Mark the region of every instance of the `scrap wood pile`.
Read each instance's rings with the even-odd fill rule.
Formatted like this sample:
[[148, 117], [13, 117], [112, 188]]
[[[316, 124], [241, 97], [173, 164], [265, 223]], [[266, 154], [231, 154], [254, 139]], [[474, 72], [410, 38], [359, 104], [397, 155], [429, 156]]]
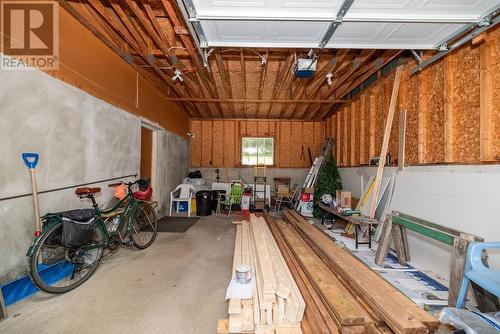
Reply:
[[376, 273], [348, 252], [336, 244], [320, 230], [310, 224], [301, 216], [294, 211], [285, 210], [282, 214], [286, 221], [276, 221], [265, 212], [265, 219], [293, 275], [306, 304], [302, 326], [303, 333], [420, 333], [432, 332], [440, 325], [438, 320], [420, 308]]
[[236, 237], [233, 262], [233, 275], [237, 266], [242, 264], [252, 266], [255, 282], [252, 299], [229, 299], [228, 310], [228, 321], [220, 320], [218, 326], [218, 332], [239, 333], [291, 333], [301, 333], [300, 324], [304, 315], [305, 303], [289, 269], [264, 219], [251, 215], [250, 222], [244, 221], [237, 225]]

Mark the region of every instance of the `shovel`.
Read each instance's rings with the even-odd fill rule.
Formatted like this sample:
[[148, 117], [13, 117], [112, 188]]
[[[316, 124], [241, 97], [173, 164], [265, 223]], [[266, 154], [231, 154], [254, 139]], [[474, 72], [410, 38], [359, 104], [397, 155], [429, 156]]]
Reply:
[[41, 222], [39, 210], [39, 205], [37, 189], [37, 185], [35, 169], [39, 159], [39, 153], [22, 153], [22, 159], [29, 169], [31, 177], [33, 197], [34, 208], [35, 220], [35, 234], [34, 232], [35, 237], [40, 236], [41, 232]]

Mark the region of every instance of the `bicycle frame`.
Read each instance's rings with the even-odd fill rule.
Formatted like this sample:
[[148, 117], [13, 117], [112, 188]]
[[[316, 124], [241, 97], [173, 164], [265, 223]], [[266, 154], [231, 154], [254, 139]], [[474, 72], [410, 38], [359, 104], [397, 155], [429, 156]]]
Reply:
[[[125, 236], [129, 235], [132, 230], [132, 218], [135, 217], [135, 213], [138, 208], [138, 201], [133, 196], [131, 186], [126, 196], [110, 209], [106, 210], [101, 210], [98, 205], [93, 196], [89, 197], [91, 200], [97, 216], [97, 227], [100, 231], [101, 235], [103, 238], [99, 244], [95, 245], [90, 245], [86, 247], [81, 247], [81, 249], [88, 250], [107, 246], [111, 237], [115, 234], [119, 234], [119, 231], [125, 221], [127, 224], [127, 230]], [[123, 205], [125, 204], [124, 210], [119, 224], [116, 229], [117, 232], [109, 232], [105, 221], [102, 216], [102, 214], [108, 214], [114, 212]], [[33, 252], [36, 247], [45, 234], [55, 225], [60, 223], [60, 221], [54, 221], [43, 228], [40, 235], [34, 238], [26, 254], [29, 257], [33, 255]]]

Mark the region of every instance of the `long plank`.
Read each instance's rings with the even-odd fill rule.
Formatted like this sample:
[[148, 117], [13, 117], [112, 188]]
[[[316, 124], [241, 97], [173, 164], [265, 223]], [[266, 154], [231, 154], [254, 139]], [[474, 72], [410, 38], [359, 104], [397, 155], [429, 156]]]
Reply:
[[[278, 284], [277, 295], [286, 300], [287, 314], [287, 320], [293, 323], [297, 323], [302, 320], [305, 307], [305, 303], [289, 269], [269, 228], [262, 217], [260, 219], [260, 224], [263, 231], [273, 263], [273, 267], [276, 275]], [[280, 296], [280, 290], [286, 294]], [[286, 286], [286, 290], [282, 289]]]
[[385, 127], [382, 145], [381, 152], [379, 156], [379, 163], [377, 169], [374, 186], [372, 192], [373, 195], [371, 203], [370, 212], [369, 217], [374, 218], [379, 196], [380, 189], [388, 148], [389, 142], [395, 110], [397, 105], [397, 101], [401, 77], [401, 74], [403, 66], [399, 66], [396, 70], [395, 76], [387, 119]]
[[281, 222], [268, 221], [268, 224], [274, 237], [278, 244], [300, 290], [300, 291], [306, 302], [306, 307], [302, 323], [304, 326], [304, 321], [307, 317], [307, 328], [313, 333], [339, 333], [338, 329], [335, 324], [335, 323], [323, 302], [317, 293], [310, 284], [308, 279], [288, 246], [285, 242], [281, 233], [276, 224]]
[[325, 301], [334, 315], [339, 327], [341, 327], [343, 333], [347, 329], [346, 327], [354, 325], [363, 325], [365, 320], [365, 314], [349, 292], [342, 285], [330, 271], [326, 265], [313, 250], [298, 234], [291, 226], [286, 224], [280, 227], [286, 241], [295, 255], [313, 285], [317, 287], [318, 291]]
[[289, 222], [304, 234], [307, 238], [306, 241], [313, 243], [322, 251], [322, 257], [334, 271], [343, 276], [350, 285], [352, 289], [360, 293], [366, 302], [396, 333], [424, 333], [429, 329], [436, 329], [439, 325], [439, 321], [428, 313], [421, 309], [408, 298], [360, 261], [343, 249], [337, 245], [327, 236], [320, 231], [315, 227], [309, 224], [299, 215], [291, 211], [285, 211], [284, 216], [288, 218], [292, 217]]
[[250, 224], [257, 253], [257, 260], [259, 263], [260, 270], [260, 274], [262, 278], [262, 283], [264, 298], [265, 301], [270, 301], [265, 299], [268, 296], [274, 297], [276, 290], [276, 282], [273, 271], [272, 264], [267, 247], [260, 228], [258, 218], [252, 215]]

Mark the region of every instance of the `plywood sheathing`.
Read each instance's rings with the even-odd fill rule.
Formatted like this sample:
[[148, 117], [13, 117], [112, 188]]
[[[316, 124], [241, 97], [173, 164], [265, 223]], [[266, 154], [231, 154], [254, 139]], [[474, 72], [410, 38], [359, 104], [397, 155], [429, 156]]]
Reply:
[[201, 166], [202, 159], [201, 155], [202, 149], [202, 138], [201, 121], [190, 121], [190, 131], [193, 135], [190, 140], [190, 166]]
[[497, 27], [496, 29], [486, 34], [484, 42], [480, 46], [480, 91], [481, 95], [480, 100], [481, 128], [481, 161], [500, 161], [500, 107], [500, 76], [497, 74], [500, 73], [500, 31]]
[[448, 56], [445, 60], [447, 79], [451, 80], [446, 89], [448, 96], [448, 101], [444, 106], [450, 109], [451, 118], [447, 125], [450, 129], [451, 145], [445, 145], [450, 151], [450, 161], [455, 161], [472, 162], [479, 161], [480, 155], [480, 120], [480, 72], [478, 71], [480, 50], [478, 47], [466, 46]]
[[[291, 137], [290, 141], [291, 147], [290, 146], [291, 154], [291, 160], [290, 167], [303, 167], [303, 160], [301, 156], [303, 149], [302, 141], [303, 131], [302, 122], [291, 122]], [[303, 154], [306, 154], [305, 150]]]
[[[408, 74], [417, 64], [413, 58], [405, 60], [397, 108], [397, 114], [402, 110], [407, 110], [406, 139], [406, 165], [437, 163], [475, 163], [500, 161], [500, 84], [500, 79], [496, 74], [500, 69], [500, 30], [496, 27], [475, 45], [468, 44], [452, 52], [442, 60], [413, 75]], [[380, 154], [380, 149], [394, 73], [389, 73], [351, 99], [349, 104], [336, 109], [335, 114], [336, 120], [331, 116], [332, 125], [335, 123], [337, 142], [336, 154], [338, 166], [358, 166], [368, 163], [369, 159]], [[395, 117], [388, 148], [394, 161], [398, 158], [399, 117]], [[355, 109], [356, 115], [352, 114]]]
[[224, 166], [224, 150], [226, 149], [224, 143], [224, 121], [218, 120], [214, 120], [212, 124], [213, 140], [212, 147], [213, 145], [212, 156], [212, 164], [216, 166]]
[[210, 122], [203, 123], [201, 128], [202, 132], [201, 136], [202, 140], [201, 145], [201, 153], [202, 158], [201, 165], [203, 167], [208, 167], [212, 166], [213, 158], [212, 150], [213, 144], [212, 121], [208, 121]]
[[368, 164], [369, 160], [369, 140], [370, 136], [369, 131], [369, 108], [368, 104], [369, 100], [369, 96], [367, 93], [363, 93], [360, 97], [360, 164], [363, 165]]
[[425, 120], [425, 129], [424, 162], [429, 163], [439, 163], [444, 162], [444, 66], [443, 62], [438, 62], [423, 70], [422, 75], [423, 85], [425, 89], [420, 91], [421, 95], [421, 111]]
[[[399, 117], [397, 116], [393, 118], [390, 137], [391, 139], [388, 146], [388, 153], [390, 154], [393, 161], [397, 160], [398, 156], [399, 128]], [[387, 119], [393, 85], [395, 74], [394, 72], [390, 72], [384, 80], [384, 126]], [[396, 109], [396, 114], [398, 116], [401, 105], [398, 103], [401, 97], [398, 93], [398, 97]]]
[[[190, 120], [190, 130], [193, 135], [190, 142], [191, 167], [241, 167], [241, 137], [274, 137], [275, 167], [289, 168], [309, 167], [308, 148], [310, 148], [313, 158], [318, 154], [324, 141], [325, 135], [325, 122], [309, 121], [304, 122], [300, 121], [232, 120]], [[302, 146], [304, 155], [302, 158]]]

